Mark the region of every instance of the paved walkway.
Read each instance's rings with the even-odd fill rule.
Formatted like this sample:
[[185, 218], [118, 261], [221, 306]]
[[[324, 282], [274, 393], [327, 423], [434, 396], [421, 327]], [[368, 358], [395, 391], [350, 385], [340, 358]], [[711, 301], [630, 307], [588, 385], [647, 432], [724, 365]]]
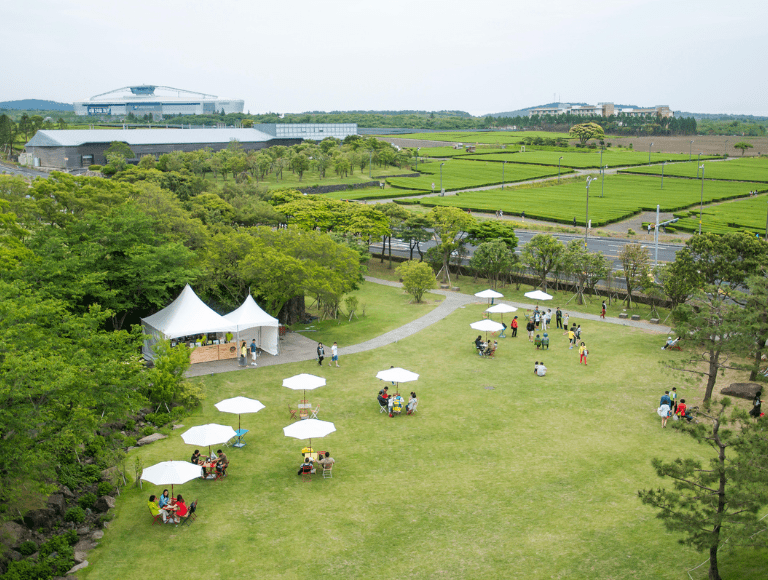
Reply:
[[[258, 366], [239, 367], [238, 359], [200, 363], [191, 366], [187, 373], [187, 377], [192, 377], [236, 371], [254, 371], [261, 367], [308, 361], [315, 361], [317, 342], [302, 334], [293, 332], [280, 339], [280, 356], [264, 354], [258, 359]], [[445, 296], [445, 300], [431, 311], [423, 316], [400, 327], [369, 340], [355, 345], [339, 348], [339, 356], [355, 354], [392, 344], [417, 333], [429, 326], [444, 319], [457, 309], [467, 305], [483, 302], [475, 296], [444, 290], [432, 290], [431, 293]], [[669, 334], [672, 328], [662, 325], [655, 325], [642, 321], [635, 321], [610, 317], [603, 320], [596, 314], [575, 312], [569, 309], [570, 320], [587, 320], [632, 327], [660, 334]], [[366, 281], [396, 288], [403, 288], [401, 283], [365, 276]], [[536, 305], [503, 300], [498, 301], [514, 306], [521, 310], [532, 309]], [[330, 348], [326, 348], [327, 360], [330, 360]]]

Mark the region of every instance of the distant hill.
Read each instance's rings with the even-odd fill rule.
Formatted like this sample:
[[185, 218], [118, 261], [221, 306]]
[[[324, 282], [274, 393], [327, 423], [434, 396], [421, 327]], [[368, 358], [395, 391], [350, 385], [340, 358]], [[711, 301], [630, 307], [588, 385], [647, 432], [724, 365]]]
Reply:
[[[514, 111], [494, 113], [483, 116], [498, 117], [505, 117], [528, 116], [529, 112], [533, 109], [544, 107], [555, 107], [559, 104], [565, 104], [583, 106], [590, 105], [590, 103], [578, 102], [570, 103], [558, 103], [554, 102], [552, 103], [542, 104]], [[636, 105], [614, 104], [615, 108], [634, 108]]]
[[768, 117], [764, 116], [742, 115], [694, 113], [681, 111], [674, 111], [674, 115], [677, 117], [684, 118], [693, 117], [698, 120], [715, 120], [738, 121], [764, 121], [768, 120]]
[[34, 99], [24, 99], [20, 100], [0, 102], [0, 109], [25, 110], [44, 110], [64, 111], [73, 112], [73, 104], [62, 103], [53, 101]]

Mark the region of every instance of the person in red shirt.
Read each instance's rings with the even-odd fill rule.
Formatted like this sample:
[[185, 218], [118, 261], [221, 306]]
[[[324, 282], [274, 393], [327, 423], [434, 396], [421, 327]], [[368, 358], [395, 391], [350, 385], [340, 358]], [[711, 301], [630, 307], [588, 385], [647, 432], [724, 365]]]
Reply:
[[693, 418], [690, 413], [687, 409], [687, 405], [686, 404], [685, 399], [681, 399], [677, 407], [676, 415], [680, 417], [680, 419], [687, 419], [689, 422], [693, 420]]
[[175, 505], [176, 509], [175, 514], [178, 522], [178, 517], [186, 517], [188, 509], [185, 503], [181, 494], [179, 494], [176, 499]]
[[512, 333], [511, 337], [515, 337], [517, 336], [518, 322], [518, 318], [516, 315], [511, 322]]

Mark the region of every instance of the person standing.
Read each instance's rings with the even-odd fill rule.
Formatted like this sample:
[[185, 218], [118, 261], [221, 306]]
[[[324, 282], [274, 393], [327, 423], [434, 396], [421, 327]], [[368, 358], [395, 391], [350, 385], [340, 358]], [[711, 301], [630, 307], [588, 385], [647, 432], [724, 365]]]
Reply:
[[[662, 402], [660, 406], [657, 410], [657, 412], [661, 418], [662, 428], [665, 428], [668, 418], [671, 414], [670, 406], [665, 402], [663, 402], [665, 398], [662, 398]], [[666, 400], [669, 400], [668, 396]]]
[[602, 302], [602, 309], [600, 317], [603, 319], [607, 318], [606, 317], [606, 304], [604, 300]]
[[523, 224], [525, 220], [525, 213], [523, 210], [521, 213], [522, 221]]
[[575, 226], [576, 228], [577, 223], [576, 225], [576, 219], [574, 216], [572, 223], [574, 228]]
[[540, 315], [540, 327], [542, 331], [542, 332], [547, 330], [547, 321], [546, 315], [547, 314], [542, 311]]
[[257, 362], [256, 362], [258, 354], [258, 348], [254, 337], [250, 345], [250, 351], [252, 359], [252, 366], [257, 366]]
[[516, 316], [515, 315], [511, 323], [512, 333], [511, 337], [515, 337], [517, 336], [518, 324], [518, 317]]
[[564, 320], [564, 330], [568, 331], [569, 318], [569, 314], [567, 313], [565, 313]]
[[247, 364], [247, 356], [248, 348], [245, 341], [242, 341], [242, 344], [240, 350], [240, 360], [239, 362], [240, 366], [245, 367]]
[[[338, 360], [338, 347], [336, 342], [334, 342], [331, 348], [332, 354], [332, 362], [335, 362], [335, 364], [337, 368], [339, 367]], [[329, 362], [329, 366], [332, 366], [331, 362]]]
[[676, 387], [673, 387], [670, 396], [671, 401], [670, 406], [674, 414], [675, 413], [676, 413], [678, 405], [677, 400], [677, 396]]
[[563, 320], [561, 308], [557, 307], [556, 312], [556, 328], [559, 329], [563, 329]]
[[661, 397], [660, 402], [660, 406], [665, 404], [671, 408], [672, 404], [672, 401], [670, 396], [669, 391], [665, 391], [664, 395]]
[[749, 414], [753, 417], [757, 419], [761, 416], [761, 397], [762, 391], [757, 391], [754, 398], [753, 403], [753, 407]]
[[568, 330], [569, 345], [569, 350], [574, 348], [573, 347], [575, 342], [575, 331], [574, 333], [575, 328], [573, 326], [572, 328]]
[[534, 338], [535, 324], [532, 318], [528, 320], [528, 322], [526, 326], [528, 333], [529, 342], [533, 342]]
[[318, 365], [321, 366], [323, 362], [325, 355], [323, 344], [320, 342], [317, 347], [317, 355]]
[[583, 362], [584, 365], [587, 366], [587, 358], [588, 352], [587, 347], [586, 347], [584, 342], [581, 342], [580, 345], [579, 350], [580, 360], [580, 364]]

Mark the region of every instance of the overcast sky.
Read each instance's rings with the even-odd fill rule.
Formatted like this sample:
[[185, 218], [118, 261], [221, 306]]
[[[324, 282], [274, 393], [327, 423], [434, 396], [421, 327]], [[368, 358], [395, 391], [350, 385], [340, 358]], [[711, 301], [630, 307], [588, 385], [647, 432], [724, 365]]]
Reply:
[[709, 113], [768, 115], [768, 67], [766, 63], [768, 4], [765, 0], [720, 1], [630, 0], [385, 0], [381, 1], [145, 0], [88, 2], [65, 0], [37, 0], [33, 2], [6, 2], [0, 9], [5, 55], [0, 66], [0, 101], [33, 98], [72, 102], [127, 85], [149, 83], [199, 91], [244, 100], [246, 112], [299, 112], [315, 110], [464, 110], [476, 115], [514, 110], [554, 101], [643, 105], [667, 104], [675, 110]]

